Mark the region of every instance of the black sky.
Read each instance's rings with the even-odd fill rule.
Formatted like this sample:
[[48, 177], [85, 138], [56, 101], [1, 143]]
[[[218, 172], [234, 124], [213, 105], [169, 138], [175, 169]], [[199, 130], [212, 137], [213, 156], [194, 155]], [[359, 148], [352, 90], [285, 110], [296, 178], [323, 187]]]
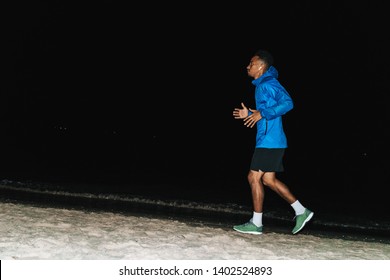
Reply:
[[[112, 166], [129, 170], [140, 167], [149, 170], [165, 170], [174, 167], [177, 173], [191, 169], [202, 178], [203, 174], [216, 174], [221, 177], [238, 172], [238, 176], [245, 174], [254, 141], [254, 132], [232, 118], [232, 110], [242, 101], [253, 107], [253, 87], [245, 69], [250, 58], [258, 48], [269, 49], [274, 55], [280, 80], [294, 98], [295, 108], [284, 120], [290, 147], [286, 164], [292, 174], [300, 174], [290, 181], [302, 185], [322, 177], [345, 187], [346, 192], [355, 185], [364, 190], [368, 183], [378, 185], [388, 181], [388, 166], [389, 76], [388, 31], [384, 1], [336, 1], [254, 2], [213, 4], [186, 2], [180, 4], [158, 3], [121, 3], [101, 2], [75, 4], [67, 1], [26, 2], [10, 6], [5, 28], [6, 50], [3, 54], [6, 71], [2, 85], [1, 104], [2, 148], [8, 162], [3, 168], [7, 170], [19, 169], [22, 162], [28, 166], [39, 163], [46, 167], [56, 165], [81, 168], [86, 165]], [[319, 184], [324, 188], [330, 184], [322, 180]]]

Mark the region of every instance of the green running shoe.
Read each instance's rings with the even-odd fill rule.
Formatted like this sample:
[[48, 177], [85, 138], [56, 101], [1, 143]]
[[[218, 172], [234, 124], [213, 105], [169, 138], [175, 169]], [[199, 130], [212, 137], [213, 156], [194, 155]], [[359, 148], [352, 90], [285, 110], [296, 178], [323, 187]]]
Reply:
[[239, 232], [244, 233], [251, 234], [255, 234], [257, 235], [262, 234], [263, 226], [261, 226], [259, 227], [252, 223], [252, 221], [250, 221], [246, 223], [241, 225], [237, 225], [233, 227], [233, 229]]
[[302, 230], [306, 223], [310, 221], [312, 218], [314, 214], [313, 212], [307, 209], [304, 210], [306, 211], [302, 214], [295, 217], [296, 221], [296, 224], [292, 231], [293, 234], [295, 234]]

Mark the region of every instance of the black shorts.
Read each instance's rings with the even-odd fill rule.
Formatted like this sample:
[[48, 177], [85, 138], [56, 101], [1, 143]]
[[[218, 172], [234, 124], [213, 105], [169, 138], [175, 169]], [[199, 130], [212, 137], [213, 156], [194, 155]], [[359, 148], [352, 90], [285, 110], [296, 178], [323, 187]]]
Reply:
[[283, 159], [285, 148], [256, 148], [253, 154], [250, 169], [255, 171], [272, 172], [280, 172], [284, 171], [283, 163]]

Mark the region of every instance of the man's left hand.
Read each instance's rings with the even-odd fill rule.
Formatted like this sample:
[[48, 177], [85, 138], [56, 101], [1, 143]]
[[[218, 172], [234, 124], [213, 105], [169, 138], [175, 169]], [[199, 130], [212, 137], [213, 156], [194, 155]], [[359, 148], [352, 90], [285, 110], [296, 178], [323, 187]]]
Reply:
[[252, 114], [243, 119], [244, 123], [244, 125], [248, 127], [253, 128], [253, 127], [262, 117], [259, 111], [248, 108], [250, 109], [248, 110], [252, 112]]

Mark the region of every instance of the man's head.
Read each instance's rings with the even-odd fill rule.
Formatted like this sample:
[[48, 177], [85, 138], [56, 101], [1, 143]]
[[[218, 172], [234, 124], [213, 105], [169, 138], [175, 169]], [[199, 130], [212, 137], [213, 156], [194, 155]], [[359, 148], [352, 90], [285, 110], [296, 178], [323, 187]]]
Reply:
[[273, 65], [274, 61], [273, 57], [268, 51], [264, 50], [258, 50], [255, 54], [254, 56], [257, 56], [264, 64], [267, 70], [268, 70], [269, 67]]
[[248, 74], [249, 76], [254, 78], [255, 79], [259, 78], [262, 74], [266, 72], [270, 66], [272, 66], [274, 61], [272, 56], [268, 51], [264, 50], [258, 50], [251, 59], [250, 63], [247, 67]]

